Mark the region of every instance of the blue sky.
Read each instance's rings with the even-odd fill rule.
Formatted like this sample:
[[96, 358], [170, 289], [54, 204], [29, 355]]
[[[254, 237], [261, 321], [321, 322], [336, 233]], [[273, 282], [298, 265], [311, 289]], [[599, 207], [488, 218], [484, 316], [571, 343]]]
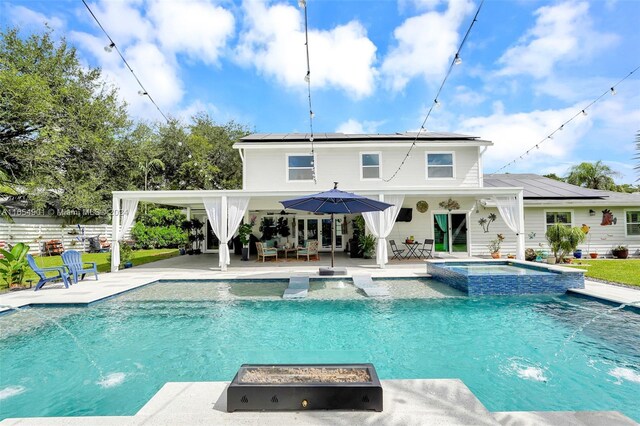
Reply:
[[[602, 160], [621, 174], [616, 181], [634, 183], [635, 134], [640, 128], [640, 69], [616, 88], [616, 96], [608, 94], [556, 134], [525, 155], [530, 149], [640, 64], [640, 2], [631, 0], [585, 1], [486, 0], [461, 54], [463, 63], [455, 67], [426, 126], [428, 130], [472, 134], [495, 142], [485, 155], [485, 172], [490, 174], [515, 159], [519, 160], [503, 171], [565, 174], [570, 166], [579, 162]], [[208, 111], [220, 124], [232, 119], [260, 132], [307, 132], [309, 128], [305, 77], [304, 16], [296, 1], [101, 0], [88, 3], [152, 96], [168, 116], [187, 117], [197, 111]], [[418, 130], [478, 5], [478, 1], [404, 0], [367, 1], [307, 0], [308, 8], [314, 131], [319, 132], [383, 133]], [[42, 31], [44, 21], [77, 47], [84, 64], [102, 67], [106, 78], [117, 86], [132, 115], [149, 120], [163, 119], [146, 98], [137, 94], [139, 87], [118, 56], [102, 49], [108, 42], [80, 1], [1, 0], [0, 25], [21, 27], [25, 34]]]

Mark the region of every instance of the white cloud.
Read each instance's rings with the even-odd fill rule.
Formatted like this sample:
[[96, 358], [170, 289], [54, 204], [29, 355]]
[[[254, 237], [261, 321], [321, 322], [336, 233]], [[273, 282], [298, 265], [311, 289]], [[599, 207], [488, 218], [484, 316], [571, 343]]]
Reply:
[[[269, 5], [263, 1], [247, 1], [243, 3], [246, 21], [237, 50], [237, 60], [242, 64], [255, 66], [260, 73], [274, 78], [286, 87], [301, 88], [305, 87], [306, 61], [304, 26], [302, 11], [292, 6], [283, 4]], [[364, 27], [357, 21], [352, 21], [344, 25], [340, 25], [330, 30], [309, 30], [309, 40], [311, 79], [313, 88], [333, 87], [341, 89], [353, 96], [360, 97], [370, 95], [374, 90], [376, 71], [374, 67], [376, 47], [368, 38]]]
[[616, 35], [594, 31], [589, 12], [589, 4], [585, 2], [568, 1], [557, 5], [540, 7], [535, 13], [537, 17], [535, 26], [526, 33], [515, 46], [511, 47], [497, 60], [503, 67], [498, 73], [502, 75], [530, 75], [536, 78], [542, 78], [551, 75], [556, 65], [561, 62], [570, 62], [591, 57], [595, 52], [610, 46], [618, 40]]
[[208, 1], [191, 1], [185, 2], [154, 0], [149, 5], [149, 16], [154, 22], [156, 35], [163, 47], [174, 52], [184, 52], [194, 59], [200, 59], [204, 62], [211, 64], [217, 61], [228, 40], [233, 34], [235, 21], [231, 12]]
[[13, 24], [20, 27], [34, 25], [40, 27], [47, 23], [51, 28], [59, 30], [65, 27], [65, 20], [56, 16], [47, 16], [41, 13], [34, 11], [23, 6], [8, 5], [7, 10]]
[[453, 95], [452, 104], [462, 105], [467, 107], [480, 105], [482, 103], [487, 99], [486, 95], [479, 92], [479, 91], [470, 89], [469, 87], [463, 86], [457, 86]]
[[[580, 141], [591, 128], [593, 123], [591, 116], [584, 117], [580, 116], [561, 131], [556, 132], [553, 139], [545, 139], [553, 130], [558, 128], [563, 122], [580, 110], [577, 106], [561, 109], [509, 114], [504, 112], [502, 105], [498, 102], [494, 107], [494, 112], [488, 116], [474, 117], [462, 120], [456, 133], [479, 135], [483, 139], [492, 141], [495, 145], [489, 148], [483, 158], [485, 172], [493, 172], [515, 159], [519, 160], [507, 171], [521, 170], [536, 171], [536, 167], [548, 167], [556, 163], [565, 161]], [[535, 148], [535, 144], [539, 144], [539, 148]], [[531, 150], [527, 156], [526, 150]]]
[[402, 90], [413, 77], [421, 76], [429, 82], [434, 83], [442, 79], [457, 49], [460, 38], [459, 28], [465, 18], [473, 9], [472, 1], [465, 0], [450, 0], [447, 10], [441, 13], [433, 11], [414, 17], [409, 18], [394, 30], [394, 37], [397, 41], [397, 45], [390, 50], [383, 62], [381, 70], [388, 87], [395, 91]]
[[379, 128], [385, 121], [360, 121], [350, 118], [345, 122], [341, 123], [336, 130], [337, 133], [356, 134], [377, 133]]

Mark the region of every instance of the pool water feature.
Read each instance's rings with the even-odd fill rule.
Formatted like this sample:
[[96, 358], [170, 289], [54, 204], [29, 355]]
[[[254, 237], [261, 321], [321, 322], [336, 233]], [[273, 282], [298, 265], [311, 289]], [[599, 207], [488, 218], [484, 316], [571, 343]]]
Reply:
[[562, 294], [572, 288], [584, 288], [584, 270], [559, 267], [549, 267], [532, 264], [528, 262], [506, 261], [463, 261], [429, 260], [427, 264], [427, 271], [431, 277], [471, 296], [486, 295], [556, 294]]
[[[133, 415], [168, 381], [230, 381], [242, 363], [373, 363], [381, 379], [426, 378], [460, 378], [490, 411], [569, 410], [617, 410], [640, 421], [637, 396], [640, 392], [640, 315], [634, 310], [619, 309], [588, 299], [572, 296], [467, 297], [432, 280], [397, 280], [391, 287], [409, 287], [397, 291], [412, 297], [367, 299], [347, 284], [344, 291], [351, 291], [353, 298], [313, 299], [314, 282], [308, 300], [286, 301], [279, 298], [287, 282], [159, 282], [85, 308], [32, 308], [0, 317], [0, 356], [3, 364], [0, 385], [0, 418], [34, 416]], [[53, 324], [42, 320], [41, 316], [51, 315], [74, 335], [103, 373], [102, 377], [68, 335]], [[326, 290], [339, 280], [316, 284], [319, 292]], [[273, 288], [269, 292], [262, 288], [265, 283]]]

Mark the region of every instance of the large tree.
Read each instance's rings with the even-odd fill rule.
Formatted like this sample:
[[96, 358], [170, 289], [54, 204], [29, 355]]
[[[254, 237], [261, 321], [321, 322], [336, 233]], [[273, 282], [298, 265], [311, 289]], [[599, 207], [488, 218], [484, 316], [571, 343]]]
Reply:
[[[130, 125], [124, 103], [117, 98], [117, 89], [104, 82], [99, 69], [83, 67], [75, 50], [64, 39], [54, 40], [52, 29], [23, 39], [16, 28], [0, 32], [0, 167], [20, 184], [20, 189], [36, 207], [50, 204], [65, 209], [83, 209], [89, 217], [110, 205], [113, 175], [109, 173], [120, 141], [127, 133]], [[125, 162], [118, 168], [128, 167]]]
[[600, 160], [594, 163], [584, 162], [572, 167], [566, 179], [566, 182], [575, 185], [593, 189], [608, 190], [616, 190], [616, 185], [612, 177], [620, 174], [614, 171], [608, 166], [604, 164]]

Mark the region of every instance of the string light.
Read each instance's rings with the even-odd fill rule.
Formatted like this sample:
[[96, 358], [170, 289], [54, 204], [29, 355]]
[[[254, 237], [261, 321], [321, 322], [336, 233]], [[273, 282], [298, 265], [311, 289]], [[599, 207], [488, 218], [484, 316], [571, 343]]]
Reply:
[[421, 133], [426, 131], [425, 125], [433, 110], [433, 108], [439, 106], [438, 99], [443, 88], [455, 65], [461, 64], [460, 53], [475, 23], [484, 2], [484, 0], [482, 0], [479, 5], [477, 10], [451, 62], [443, 80], [437, 92], [433, 102], [426, 115], [408, 150], [400, 164], [391, 177], [387, 179], [383, 179], [384, 182], [389, 182], [394, 179], [402, 168], [409, 157], [413, 149], [416, 145]]
[[[554, 134], [559, 131], [563, 130], [565, 126], [580, 116], [587, 116], [587, 110], [604, 97], [610, 93], [615, 96], [616, 92], [616, 87], [622, 83], [640, 69], [640, 66], [638, 66], [621, 79], [615, 84], [605, 91], [599, 96], [578, 112], [573, 115], [573, 116], [563, 123], [555, 130], [548, 135], [537, 143], [534, 147], [538, 150], [540, 144], [547, 140], [552, 139]], [[496, 174], [503, 170], [507, 168], [512, 164], [513, 164], [518, 160], [513, 160], [500, 168], [494, 172], [487, 175], [491, 175]], [[522, 155], [518, 158], [522, 159]]]
[[140, 90], [138, 91], [138, 95], [142, 96], [146, 96], [149, 94], [146, 91]]
[[[309, 141], [311, 144], [311, 152], [312, 158], [315, 158], [313, 125], [313, 120], [315, 115], [313, 111], [311, 96], [310, 61], [309, 50], [308, 27], [308, 17], [306, 0], [299, 0], [298, 4], [300, 8], [304, 9], [305, 35], [305, 45], [306, 55], [307, 71], [304, 80], [307, 84], [308, 92], [309, 116], [309, 126], [310, 130], [309, 137]], [[316, 183], [316, 177], [315, 162], [312, 163], [312, 175], [314, 183]]]
[[141, 89], [138, 93], [143, 92], [141, 95], [146, 95], [159, 112], [163, 117], [168, 124], [169, 122], [167, 117], [162, 111], [143, 85], [113, 40], [109, 35], [98, 19], [93, 12], [85, 0], [81, 0], [90, 14], [103, 32], [109, 40], [109, 45], [105, 46], [104, 49], [106, 52], [110, 52], [115, 49], [118, 54], [126, 66], [132, 74], [137, 82]]

